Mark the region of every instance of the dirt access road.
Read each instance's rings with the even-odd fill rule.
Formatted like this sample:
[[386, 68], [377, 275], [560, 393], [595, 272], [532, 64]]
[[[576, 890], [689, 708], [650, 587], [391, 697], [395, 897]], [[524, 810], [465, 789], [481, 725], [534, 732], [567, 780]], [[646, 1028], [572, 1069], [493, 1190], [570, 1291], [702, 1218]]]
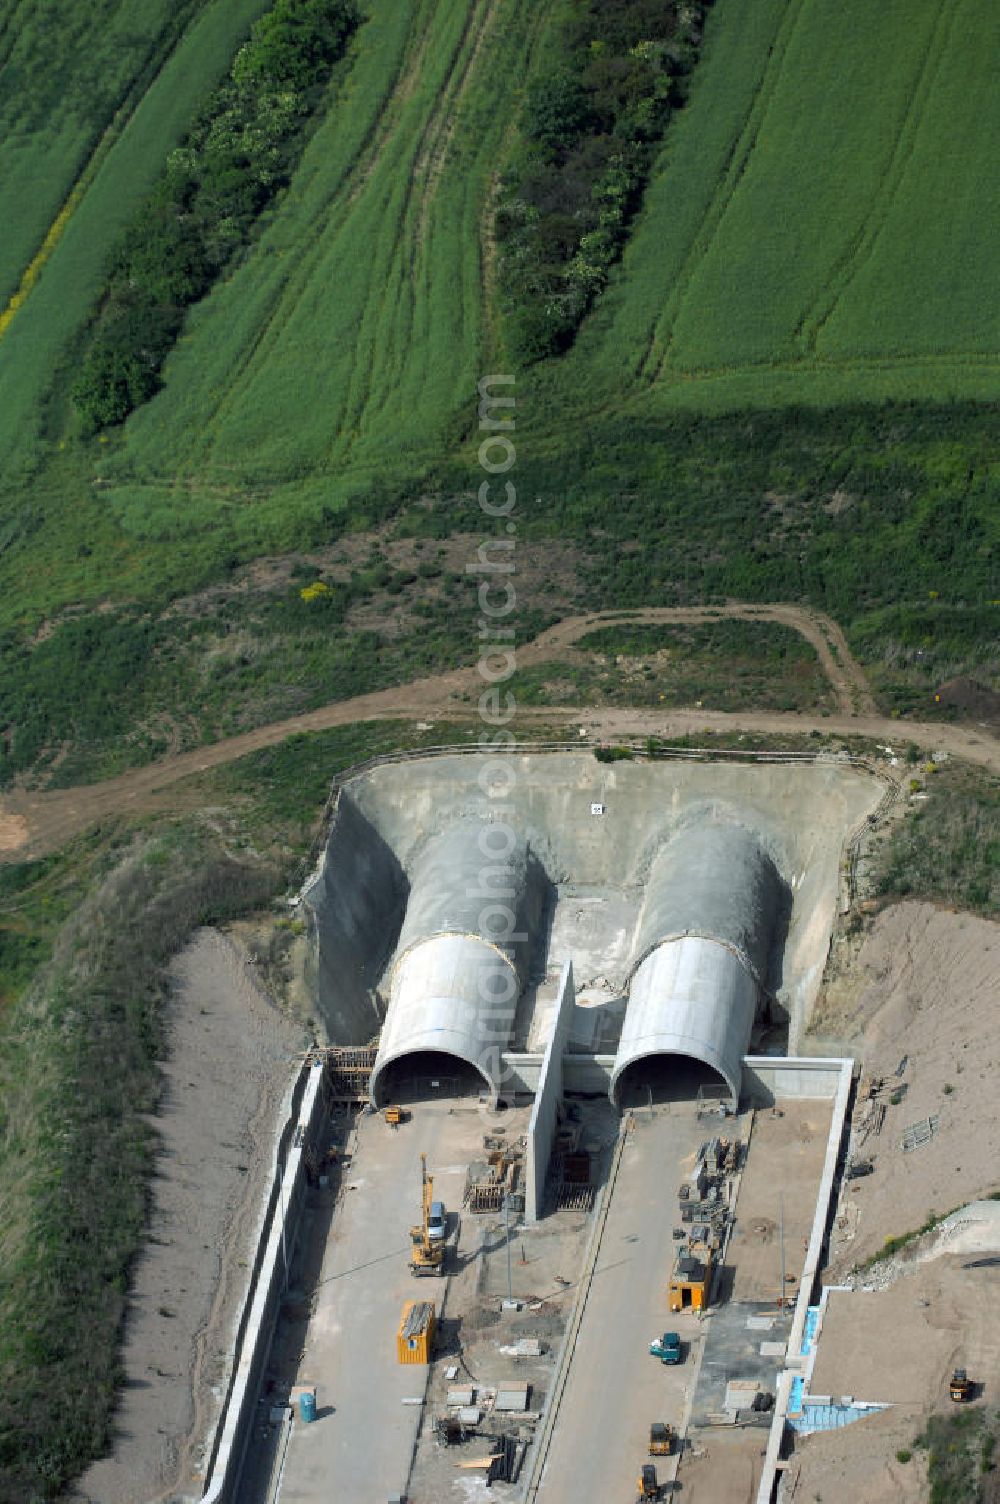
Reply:
[[[840, 712], [822, 717], [805, 713], [712, 712], [700, 709], [541, 707], [519, 707], [519, 720], [582, 726], [594, 737], [671, 736], [711, 733], [807, 734], [813, 730], [890, 742], [915, 740], [1000, 774], [1000, 741], [977, 727], [890, 720], [877, 714], [863, 671], [851, 655], [839, 627], [825, 616], [793, 605], [756, 606], [731, 603], [719, 608], [653, 608], [632, 612], [606, 612], [565, 619], [517, 649], [519, 666], [540, 662], [598, 628], [612, 623], [661, 624], [707, 621], [721, 617], [778, 621], [801, 632], [814, 646], [837, 694]], [[467, 720], [471, 713], [469, 698], [484, 687], [475, 665], [412, 681], [408, 684], [340, 701], [131, 771], [101, 783], [48, 791], [14, 790], [0, 798], [0, 860], [23, 860], [50, 852], [93, 823], [116, 815], [170, 808], [180, 802], [171, 787], [186, 778], [223, 765], [293, 736], [365, 721], [410, 719]]]

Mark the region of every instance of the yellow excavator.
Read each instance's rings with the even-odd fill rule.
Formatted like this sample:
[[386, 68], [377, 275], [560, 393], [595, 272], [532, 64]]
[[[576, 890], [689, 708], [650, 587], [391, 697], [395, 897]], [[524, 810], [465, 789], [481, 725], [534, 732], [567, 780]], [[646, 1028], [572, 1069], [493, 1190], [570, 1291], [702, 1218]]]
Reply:
[[422, 1198], [422, 1219], [420, 1224], [410, 1228], [411, 1248], [409, 1267], [413, 1275], [431, 1275], [444, 1276], [445, 1244], [444, 1239], [432, 1239], [429, 1230], [433, 1193], [433, 1178], [427, 1173], [426, 1154], [421, 1154]]

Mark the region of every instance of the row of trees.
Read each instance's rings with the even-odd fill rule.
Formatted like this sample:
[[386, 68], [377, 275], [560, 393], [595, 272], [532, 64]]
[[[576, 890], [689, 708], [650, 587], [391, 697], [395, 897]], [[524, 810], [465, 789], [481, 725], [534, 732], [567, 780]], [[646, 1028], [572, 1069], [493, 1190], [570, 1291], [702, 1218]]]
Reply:
[[240, 49], [227, 80], [217, 89], [136, 216], [113, 255], [103, 304], [72, 395], [86, 433], [120, 422], [158, 389], [162, 364], [180, 331], [187, 307], [203, 296], [235, 255], [249, 243], [261, 213], [287, 181], [300, 156], [322, 90], [360, 20], [354, 0], [280, 0], [254, 27], [249, 41]]
[[501, 184], [496, 219], [499, 287], [512, 349], [523, 360], [533, 361], [565, 348], [619, 255], [647, 180], [655, 149], [674, 110], [683, 102], [701, 39], [704, 5], [631, 0], [589, 0], [575, 14], [562, 35], [562, 63], [536, 79], [528, 90], [522, 122], [520, 150]]

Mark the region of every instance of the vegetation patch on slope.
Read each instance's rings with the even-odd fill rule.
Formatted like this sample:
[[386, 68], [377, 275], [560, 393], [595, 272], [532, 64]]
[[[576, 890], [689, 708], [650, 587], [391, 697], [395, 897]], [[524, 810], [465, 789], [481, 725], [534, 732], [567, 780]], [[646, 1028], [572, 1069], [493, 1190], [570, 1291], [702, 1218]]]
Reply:
[[1000, 1413], [977, 1407], [930, 1417], [921, 1435], [915, 1440], [914, 1445], [927, 1451], [928, 1479], [930, 1485], [929, 1504], [991, 1504], [997, 1497], [996, 1454], [1000, 1431]]
[[58, 930], [82, 900], [90, 886], [102, 876], [101, 863], [106, 844], [99, 832], [94, 832], [66, 846], [59, 854], [31, 862], [0, 863], [0, 1029], [7, 1009], [14, 1004], [49, 958]]
[[86, 433], [120, 422], [158, 388], [160, 367], [181, 330], [186, 308], [201, 298], [252, 235], [261, 214], [288, 180], [302, 150], [310, 118], [334, 63], [342, 54], [361, 17], [352, 0], [280, 0], [253, 28], [251, 38], [239, 51], [226, 83], [217, 91], [179, 148], [171, 154], [165, 173], [136, 216], [115, 253], [102, 311], [72, 394]]
[[521, 118], [519, 147], [501, 182], [496, 219], [499, 288], [512, 353], [521, 360], [535, 360], [565, 348], [620, 254], [649, 174], [655, 151], [675, 108], [683, 102], [700, 43], [705, 6], [695, 0], [615, 0], [588, 0], [566, 12], [546, 63], [530, 82]]
[[792, 629], [775, 623], [720, 620], [706, 625], [654, 626], [623, 622], [586, 634], [565, 657], [520, 668], [508, 685], [520, 703], [531, 704], [570, 704], [641, 706], [693, 706], [722, 711], [753, 710], [798, 711], [832, 709], [833, 695], [814, 648]]
[[[159, 611], [137, 605], [71, 614], [34, 638], [0, 637], [0, 657], [6, 666], [0, 682], [0, 785], [29, 770], [57, 787], [94, 780], [142, 763], [330, 703], [476, 660], [477, 577], [442, 570], [432, 559], [412, 569], [393, 568], [377, 549], [359, 569], [324, 572], [303, 564], [290, 580], [274, 588], [217, 596], [204, 611], [193, 603]], [[549, 619], [526, 601], [518, 619], [523, 635], [535, 635]]]
[[949, 684], [959, 676], [972, 676], [980, 687], [978, 715], [970, 693], [963, 717], [1000, 723], [1000, 601], [958, 605], [941, 601], [937, 590], [926, 603], [891, 605], [861, 617], [850, 625], [851, 647], [865, 660], [879, 700], [888, 712], [903, 715], [918, 713], [922, 719], [958, 719], [963, 709], [958, 685], [949, 693]]
[[274, 890], [276, 871], [228, 854], [205, 835], [178, 830], [135, 843], [65, 923], [51, 959], [7, 1019], [0, 1041], [0, 1196], [4, 1206], [3, 1279], [0, 1285], [0, 1499], [5, 1504], [36, 1504], [56, 1498], [68, 1481], [108, 1445], [118, 1369], [118, 1345], [130, 1267], [144, 1230], [145, 1188], [155, 1141], [148, 1119], [157, 1102], [162, 968], [194, 927], [260, 904]]
[[906, 756], [905, 783], [916, 797], [902, 822], [893, 828], [877, 861], [876, 890], [887, 902], [905, 898], [925, 898], [953, 904], [987, 916], [1000, 915], [1000, 781], [980, 770], [950, 761], [937, 766], [911, 745]]
[[[743, 412], [709, 418], [675, 413], [629, 421], [620, 409], [589, 416], [575, 405], [561, 419], [528, 411], [518, 443], [518, 494], [527, 498], [520, 525], [538, 534], [585, 544], [591, 562], [585, 575], [590, 605], [606, 609], [709, 602], [714, 598], [809, 601], [847, 625], [874, 610], [893, 604], [927, 605], [934, 590], [941, 605], [957, 614], [997, 598], [996, 548], [1000, 541], [1000, 483], [995, 462], [1000, 431], [995, 411], [967, 404], [950, 406], [890, 405]], [[458, 491], [471, 471], [470, 467], [440, 466], [442, 489]], [[457, 503], [449, 496], [447, 514], [453, 518]]]

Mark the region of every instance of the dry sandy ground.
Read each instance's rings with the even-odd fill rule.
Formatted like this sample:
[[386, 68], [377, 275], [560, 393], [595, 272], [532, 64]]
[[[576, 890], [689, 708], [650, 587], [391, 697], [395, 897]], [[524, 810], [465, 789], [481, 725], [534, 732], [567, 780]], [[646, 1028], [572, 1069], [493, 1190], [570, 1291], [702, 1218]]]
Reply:
[[291, 1060], [305, 1039], [267, 1000], [242, 952], [220, 932], [203, 929], [173, 963], [169, 1057], [164, 1065], [164, 1101], [155, 1123], [162, 1145], [153, 1184], [150, 1237], [134, 1271], [123, 1353], [126, 1381], [116, 1419], [117, 1439], [112, 1455], [89, 1468], [73, 1497], [99, 1504], [148, 1504], [180, 1492], [199, 1496], [198, 1470], [204, 1437], [216, 1419], [231, 1337], [242, 1301], [245, 1270], [252, 1255], [283, 1097], [292, 1079]]
[[[904, 903], [880, 913], [849, 977], [840, 980], [817, 1016], [817, 1028], [853, 1041], [867, 1073], [892, 1074], [905, 1054], [906, 1097], [896, 1106], [888, 1105], [885, 1126], [860, 1152], [874, 1158], [875, 1172], [846, 1189], [839, 1205], [825, 1282], [835, 1285], [855, 1264], [878, 1252], [887, 1237], [918, 1228], [931, 1212], [944, 1213], [1000, 1186], [1000, 1131], [995, 1104], [1000, 1047], [995, 1022], [1000, 966], [1000, 928], [995, 923], [917, 903]], [[902, 1465], [894, 1454], [911, 1446], [929, 1412], [948, 1407], [946, 1383], [953, 1365], [963, 1363], [973, 1376], [990, 1376], [987, 1399], [995, 1403], [1000, 1360], [1000, 1267], [966, 1268], [971, 1256], [948, 1255], [908, 1269], [887, 1290], [832, 1294], [818, 1349], [811, 1393], [892, 1402], [893, 1409], [841, 1431], [800, 1441], [788, 1475], [783, 1501], [915, 1504], [926, 1497], [926, 1462], [921, 1452]], [[902, 1127], [930, 1114], [939, 1115], [939, 1130], [929, 1143], [906, 1155], [899, 1144]]]
[[[860, 1150], [874, 1160], [874, 1174], [853, 1184], [840, 1204], [828, 1282], [836, 1282], [852, 1265], [878, 1252], [886, 1238], [918, 1228], [931, 1211], [942, 1214], [1000, 1187], [1000, 1118], [996, 1111], [1000, 1040], [996, 1026], [997, 997], [1000, 992], [1000, 927], [994, 922], [941, 910], [927, 903], [902, 903], [881, 913], [862, 947], [848, 989], [838, 985], [837, 1003], [821, 1008], [816, 1027], [855, 1041], [867, 1073], [892, 1074], [905, 1054], [905, 1097], [896, 1107], [888, 1103], [884, 1128]], [[929, 1115], [938, 1115], [938, 1132], [929, 1143], [908, 1154], [901, 1151], [902, 1128]]]
[[889, 1289], [877, 1292], [833, 1292], [822, 1329], [811, 1392], [891, 1403], [893, 1409], [884, 1415], [855, 1423], [848, 1431], [803, 1439], [796, 1448], [796, 1470], [802, 1473], [792, 1499], [852, 1500], [854, 1504], [881, 1504], [885, 1500], [920, 1500], [926, 1486], [926, 1454], [915, 1450], [909, 1463], [899, 1464], [895, 1451], [910, 1448], [932, 1412], [948, 1407], [947, 1384], [953, 1367], [963, 1365], [974, 1379], [987, 1384], [986, 1400], [995, 1399], [996, 1376], [1000, 1370], [1000, 1267], [974, 1263], [967, 1255], [943, 1257], [904, 1272]]
[[843, 1430], [812, 1436], [799, 1443], [799, 1449], [792, 1459], [780, 1497], [782, 1504], [861, 1504], [923, 1504], [927, 1494], [926, 1463], [916, 1451], [907, 1464], [897, 1462], [895, 1452], [911, 1448], [918, 1427], [908, 1413], [894, 1408]]
[[[707, 1438], [701, 1434], [696, 1448], [685, 1454], [682, 1464], [683, 1472], [681, 1479], [683, 1490], [676, 1496], [687, 1504], [751, 1504], [756, 1498], [767, 1440], [767, 1430], [754, 1428], [736, 1431], [720, 1428]], [[631, 1499], [632, 1495], [622, 1494], [623, 1499]]]
[[[797, 1275], [801, 1270], [813, 1219], [816, 1193], [824, 1162], [831, 1117], [830, 1101], [783, 1102], [780, 1117], [761, 1109], [755, 1117], [748, 1158], [739, 1189], [735, 1220], [725, 1263], [736, 1268], [731, 1298], [740, 1301], [776, 1301], [782, 1291], [782, 1242], [787, 1275]], [[798, 1286], [786, 1277], [784, 1297], [795, 1299]]]

